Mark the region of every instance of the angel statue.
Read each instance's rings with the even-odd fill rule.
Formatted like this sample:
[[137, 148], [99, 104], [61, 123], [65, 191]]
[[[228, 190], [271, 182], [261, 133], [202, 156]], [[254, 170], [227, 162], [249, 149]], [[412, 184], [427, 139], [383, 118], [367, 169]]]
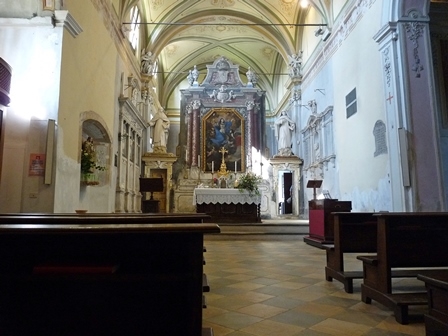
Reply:
[[303, 54], [302, 50], [299, 54], [296, 54], [288, 55], [289, 61], [288, 65], [291, 78], [292, 77], [301, 76], [300, 72], [302, 64], [302, 52]]
[[152, 75], [153, 67], [153, 55], [151, 51], [146, 52], [143, 50], [141, 58], [141, 73], [144, 74], [148, 75]]

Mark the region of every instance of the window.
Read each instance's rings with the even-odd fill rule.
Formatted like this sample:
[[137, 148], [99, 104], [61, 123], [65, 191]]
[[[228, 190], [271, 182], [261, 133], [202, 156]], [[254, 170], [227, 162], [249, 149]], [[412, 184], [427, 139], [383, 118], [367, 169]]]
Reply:
[[357, 104], [356, 93], [356, 89], [355, 87], [346, 97], [346, 114], [347, 118], [351, 117], [353, 115], [357, 112]]
[[138, 46], [139, 38], [140, 30], [139, 32], [141, 18], [140, 20], [140, 14], [139, 10], [137, 6], [135, 6], [131, 9], [130, 14], [130, 19], [131, 25], [129, 34], [128, 38], [130, 42], [132, 47], [135, 50]]

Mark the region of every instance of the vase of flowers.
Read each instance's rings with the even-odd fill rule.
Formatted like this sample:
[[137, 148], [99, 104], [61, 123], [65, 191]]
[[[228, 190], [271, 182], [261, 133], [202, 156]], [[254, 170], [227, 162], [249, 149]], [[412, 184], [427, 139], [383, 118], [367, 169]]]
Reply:
[[101, 171], [105, 170], [105, 167], [98, 165], [96, 161], [96, 155], [94, 146], [92, 138], [88, 137], [86, 141], [84, 141], [82, 145], [81, 162], [81, 180], [84, 184], [91, 185], [98, 185], [99, 183], [97, 175], [95, 174], [95, 170], [99, 170]]
[[252, 172], [248, 172], [244, 174], [240, 176], [240, 177], [237, 181], [236, 187], [242, 192], [246, 191], [248, 192], [250, 196], [259, 195], [260, 195], [260, 190], [259, 192], [258, 186], [262, 181], [262, 180], [261, 176], [259, 176]]

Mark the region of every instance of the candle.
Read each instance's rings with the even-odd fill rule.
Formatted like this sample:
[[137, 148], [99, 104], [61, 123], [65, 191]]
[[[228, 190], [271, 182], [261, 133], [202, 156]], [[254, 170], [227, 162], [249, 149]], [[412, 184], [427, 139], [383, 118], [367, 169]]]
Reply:
[[212, 175], [214, 172], [214, 161], [212, 161]]
[[237, 161], [235, 161], [235, 175], [237, 172]]
[[200, 165], [200, 155], [198, 155], [198, 162], [197, 163], [199, 167]]

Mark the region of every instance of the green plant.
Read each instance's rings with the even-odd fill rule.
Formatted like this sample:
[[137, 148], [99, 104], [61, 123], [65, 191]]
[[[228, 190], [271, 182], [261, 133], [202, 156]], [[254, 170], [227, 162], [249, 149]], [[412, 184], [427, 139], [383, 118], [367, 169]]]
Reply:
[[262, 180], [261, 176], [259, 176], [252, 172], [248, 172], [244, 174], [238, 179], [238, 184], [237, 188], [242, 192], [246, 190], [249, 194], [251, 196], [256, 195], [260, 195], [260, 190], [259, 192], [258, 186], [262, 181]]
[[97, 170], [104, 171], [106, 168], [102, 166], [97, 165], [95, 152], [93, 147], [93, 143], [88, 140], [83, 145], [81, 156], [81, 173], [84, 174], [90, 174], [94, 173], [95, 168]]

